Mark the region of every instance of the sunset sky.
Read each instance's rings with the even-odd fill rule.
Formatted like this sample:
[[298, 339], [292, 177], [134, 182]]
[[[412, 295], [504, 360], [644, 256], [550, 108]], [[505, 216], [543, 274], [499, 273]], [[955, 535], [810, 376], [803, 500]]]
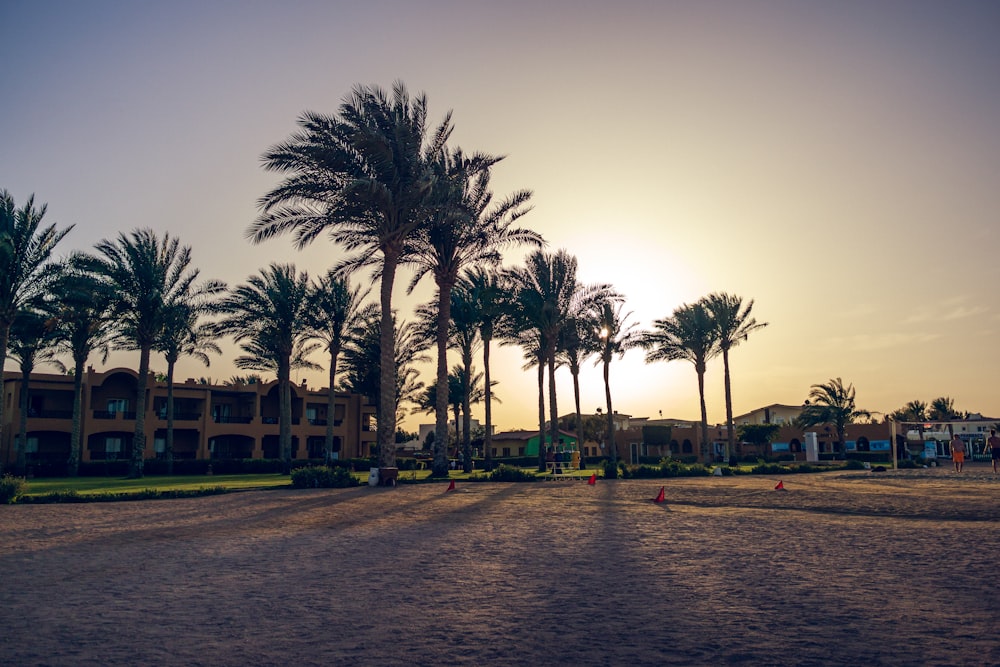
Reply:
[[[859, 407], [887, 413], [912, 400], [951, 396], [957, 409], [1000, 416], [1000, 2], [723, 2], [591, 1], [143, 2], [0, 0], [0, 184], [21, 206], [30, 194], [48, 205], [47, 222], [75, 226], [59, 248], [64, 253], [145, 226], [190, 244], [201, 275], [237, 284], [272, 261], [292, 262], [316, 276], [343, 256], [325, 239], [298, 253], [286, 237], [253, 247], [243, 238], [261, 196], [279, 180], [259, 166], [262, 152], [291, 135], [303, 110], [333, 113], [355, 83], [389, 87], [397, 79], [428, 96], [432, 123], [454, 111], [454, 146], [508, 156], [494, 171], [495, 193], [531, 188], [535, 209], [521, 221], [544, 235], [552, 251], [563, 248], [577, 256], [583, 282], [612, 282], [642, 328], [715, 290], [755, 299], [755, 317], [770, 324], [731, 353], [735, 414], [773, 403], [801, 404], [813, 385], [837, 376], [855, 385]], [[698, 419], [697, 378], [689, 362], [645, 364], [640, 350], [611, 365], [614, 409], [635, 416]], [[493, 410], [498, 430], [537, 427], [535, 373], [523, 370], [520, 350], [493, 348], [500, 403]], [[208, 368], [183, 359], [177, 376], [225, 379], [237, 373], [232, 345]], [[709, 421], [725, 420], [721, 361], [706, 375]], [[584, 413], [604, 405], [601, 369], [588, 364], [582, 376]], [[410, 275], [400, 274], [395, 301], [404, 319], [434, 291], [429, 278], [412, 298], [404, 294]], [[573, 411], [570, 374], [559, 373], [560, 414]], [[117, 353], [109, 365], [136, 366], [137, 354]], [[298, 376], [316, 388], [327, 384], [322, 372]], [[403, 425], [412, 431], [433, 417], [409, 416]], [[523, 250], [509, 252], [508, 265], [522, 263]]]

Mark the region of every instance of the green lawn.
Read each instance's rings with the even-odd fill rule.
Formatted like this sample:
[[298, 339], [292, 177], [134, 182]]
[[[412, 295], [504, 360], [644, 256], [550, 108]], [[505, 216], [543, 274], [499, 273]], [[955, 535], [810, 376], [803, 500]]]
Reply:
[[173, 476], [149, 476], [138, 479], [129, 479], [114, 477], [40, 478], [27, 480], [27, 495], [43, 495], [51, 493], [75, 492], [81, 495], [109, 493], [133, 493], [151, 489], [158, 491], [194, 491], [205, 489], [222, 487], [228, 490], [234, 490], [289, 487], [291, 483], [288, 475], [272, 474]]
[[[290, 476], [271, 473], [261, 474], [174, 476], [151, 475], [136, 480], [118, 477], [37, 478], [27, 480], [27, 496], [39, 496], [54, 493], [74, 492], [81, 495], [135, 493], [148, 490], [163, 491], [195, 491], [202, 489], [224, 488], [228, 490], [287, 488], [291, 486]], [[430, 469], [410, 471], [405, 470], [399, 471], [399, 478], [405, 482], [421, 482], [430, 479]], [[560, 479], [589, 478], [594, 471], [589, 469], [557, 475], [549, 473], [534, 473], [544, 479]], [[479, 470], [468, 473], [457, 470], [450, 472], [449, 479], [460, 481], [485, 475], [485, 471]], [[353, 474], [361, 483], [367, 483], [369, 472], [357, 472]], [[526, 472], [536, 472], [534, 467], [522, 469]]]

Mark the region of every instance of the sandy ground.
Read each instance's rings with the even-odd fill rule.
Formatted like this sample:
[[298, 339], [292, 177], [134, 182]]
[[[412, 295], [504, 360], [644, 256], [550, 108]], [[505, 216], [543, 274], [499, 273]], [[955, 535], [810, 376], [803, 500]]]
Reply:
[[[193, 499], [54, 506], [0, 506], [0, 664], [7, 665], [615, 665], [1000, 665], [1000, 482], [981, 464], [960, 476], [945, 469], [785, 476], [785, 491], [774, 490], [779, 477], [717, 477], [696, 479], [518, 484], [462, 483], [450, 493], [440, 484], [378, 489], [256, 491]], [[650, 502], [663, 485], [666, 503]]]

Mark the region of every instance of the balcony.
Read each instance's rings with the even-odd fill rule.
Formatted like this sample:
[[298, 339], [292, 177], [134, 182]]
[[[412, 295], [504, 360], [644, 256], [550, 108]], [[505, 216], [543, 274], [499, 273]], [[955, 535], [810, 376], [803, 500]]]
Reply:
[[251, 417], [225, 416], [217, 415], [213, 415], [213, 420], [215, 423], [226, 424], [249, 424], [253, 421]]

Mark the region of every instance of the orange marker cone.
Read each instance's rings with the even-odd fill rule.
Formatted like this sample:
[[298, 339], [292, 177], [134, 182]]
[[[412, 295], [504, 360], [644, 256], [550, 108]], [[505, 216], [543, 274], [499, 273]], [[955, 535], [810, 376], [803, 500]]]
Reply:
[[453, 480], [452, 479], [446, 491], [454, 491], [456, 488], [455, 481]]
[[588, 485], [596, 485], [596, 473], [592, 473], [592, 474], [588, 480]]
[[783, 481], [779, 481], [777, 485], [773, 488], [776, 490], [785, 490], [785, 488], [783, 484]]
[[665, 498], [665, 487], [661, 486], [661, 488], [657, 496], [654, 500], [655, 503], [660, 503], [664, 502]]

